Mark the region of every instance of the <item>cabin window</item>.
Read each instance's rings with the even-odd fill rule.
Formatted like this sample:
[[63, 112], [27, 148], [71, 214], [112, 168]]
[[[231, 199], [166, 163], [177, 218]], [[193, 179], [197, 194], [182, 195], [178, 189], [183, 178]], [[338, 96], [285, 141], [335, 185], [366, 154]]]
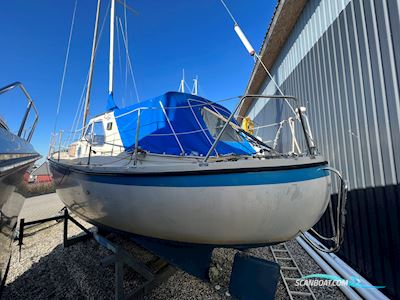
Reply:
[[112, 128], [113, 123], [112, 122], [108, 122], [107, 125], [107, 129], [108, 131], [113, 129]]
[[95, 122], [93, 128], [93, 142], [92, 144], [96, 146], [100, 146], [104, 144], [105, 140], [105, 134], [103, 124], [102, 122]]
[[85, 140], [89, 142], [90, 144], [92, 141], [92, 123], [90, 123], [86, 130], [85, 136]]
[[[221, 131], [225, 124], [224, 120], [215, 115], [219, 113], [213, 113], [204, 108], [201, 111], [202, 116], [205, 123], [209, 131], [209, 132], [214, 139], [216, 139]], [[232, 126], [228, 126], [224, 132], [220, 140], [222, 141], [231, 142], [240, 142], [243, 140], [242, 139]]]

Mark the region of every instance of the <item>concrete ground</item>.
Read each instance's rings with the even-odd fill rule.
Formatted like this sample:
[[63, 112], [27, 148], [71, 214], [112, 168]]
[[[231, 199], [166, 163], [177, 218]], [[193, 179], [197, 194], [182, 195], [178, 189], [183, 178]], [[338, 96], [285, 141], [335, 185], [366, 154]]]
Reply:
[[59, 198], [56, 193], [52, 193], [43, 195], [32, 197], [26, 199], [21, 211], [19, 215], [19, 219], [23, 218], [27, 221], [31, 221], [49, 217], [53, 216], [58, 214], [58, 213], [64, 206]]
[[[112, 253], [101, 247], [93, 240], [84, 241], [64, 249], [62, 245], [63, 223], [51, 222], [27, 229], [20, 257], [15, 242], [11, 266], [5, 289], [3, 295], [3, 299], [74, 299], [78, 298], [103, 299], [114, 299], [114, 268], [101, 266], [99, 261]], [[204, 282], [177, 269], [173, 275], [156, 287], [145, 299], [232, 299], [227, 292], [233, 257], [236, 251], [229, 249], [215, 249], [213, 255], [213, 265], [212, 283]], [[26, 201], [22, 217], [31, 218], [35, 216], [46, 217], [52, 216], [43, 214], [46, 210], [57, 213], [61, 204], [54, 193]], [[287, 245], [304, 275], [323, 272], [319, 267], [295, 241], [288, 241]], [[154, 258], [152, 254], [128, 240], [111, 234], [108, 238], [143, 261], [149, 261]], [[329, 287], [312, 287], [317, 299], [346, 299], [339, 289]], [[131, 291], [144, 280], [140, 276], [127, 268], [124, 285], [126, 292]], [[249, 254], [266, 259], [273, 260], [269, 247], [251, 249]], [[276, 294], [276, 299], [289, 299], [288, 295], [281, 281]], [[82, 233], [79, 229], [70, 222], [69, 227], [70, 236]], [[91, 225], [83, 222], [87, 227]]]

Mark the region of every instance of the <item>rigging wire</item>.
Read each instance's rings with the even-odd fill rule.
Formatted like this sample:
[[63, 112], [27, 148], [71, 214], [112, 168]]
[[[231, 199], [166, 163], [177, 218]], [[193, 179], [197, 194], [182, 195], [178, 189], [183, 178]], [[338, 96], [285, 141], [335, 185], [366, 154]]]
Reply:
[[[128, 54], [129, 52], [129, 47], [128, 49], [129, 44], [128, 37], [127, 16], [126, 12], [127, 10], [126, 0], [124, 0], [124, 23], [125, 27], [126, 37], [127, 43], [126, 41], [127, 47], [126, 46]], [[126, 57], [125, 60], [125, 99], [128, 100], [128, 61]], [[117, 27], [118, 29], [118, 26]]]
[[236, 26], [237, 23], [238, 24], [236, 20], [228, 7], [225, 3], [224, 0], [220, 0], [220, 1], [225, 8], [225, 9]]
[[138, 91], [136, 81], [134, 74], [132, 65], [128, 51], [127, 45], [126, 34], [126, 32], [124, 35], [124, 29], [123, 31], [122, 25], [121, 18], [118, 18], [119, 23], [125, 47], [126, 53], [126, 57], [128, 62], [131, 75], [134, 86], [135, 91], [137, 98], [138, 103], [140, 103], [140, 100]]
[[[117, 42], [118, 56], [119, 68], [121, 79], [123, 78], [122, 74], [122, 67], [121, 50], [120, 43], [119, 30], [119, 26], [116, 26], [116, 30], [117, 32], [116, 36], [117, 38]], [[122, 107], [125, 107], [125, 98], [126, 97], [122, 96]], [[122, 83], [122, 80], [120, 80], [120, 83]]]
[[[89, 69], [88, 71], [85, 83], [83, 87], [80, 101], [77, 107], [76, 115], [78, 112], [78, 115], [76, 119], [76, 124], [73, 123], [72, 128], [76, 128], [72, 131], [76, 133], [78, 129], [79, 123], [79, 119], [80, 119], [83, 112], [84, 94], [88, 81], [89, 73]], [[105, 15], [103, 19], [99, 34], [99, 38], [98, 39], [99, 41], [96, 46], [96, 50], [95, 51], [97, 52], [104, 29], [109, 12], [110, 8], [111, 1], [109, 1]], [[75, 133], [73, 138], [74, 140], [75, 138]]]
[[[80, 118], [80, 113], [82, 109], [83, 111], [83, 106], [84, 100], [83, 102], [84, 96], [84, 94], [86, 90], [86, 86], [88, 81], [88, 77], [87, 75], [86, 80], [84, 86], [81, 93], [80, 100], [78, 105], [78, 109], [76, 110], [73, 122], [71, 128], [71, 133], [77, 125], [78, 121]], [[79, 112], [79, 117], [78, 115]], [[74, 136], [75, 138], [75, 135]]]
[[138, 11], [134, 9], [130, 6], [126, 4], [126, 0], [124, 0], [124, 2], [121, 1], [123, 0], [117, 0], [115, 1], [122, 5], [125, 9], [127, 9], [132, 13], [135, 15], [139, 15], [139, 12]]
[[[225, 0], [220, 0], [226, 11], [234, 23], [235, 27], [235, 30], [237, 34], [246, 48], [252, 51], [249, 51], [249, 54], [254, 57], [255, 62], [256, 61], [258, 60], [261, 65], [281, 95], [284, 96], [284, 94], [279, 86], [268, 69], [263, 62], [261, 57], [256, 53], [251, 45], [240, 28], [238, 24], [238, 23], [230, 10], [224, 1]], [[296, 112], [295, 111], [292, 106], [287, 99], [284, 99], [287, 104], [290, 108], [295, 116], [297, 116]]]
[[[257, 62], [257, 59], [261, 65], [270, 79], [273, 83], [281, 95], [284, 96], [284, 94], [283, 92], [274, 78], [267, 68], [262, 60], [262, 59], [256, 52], [254, 55], [254, 61]], [[291, 105], [287, 99], [284, 99], [284, 100], [290, 108], [294, 115], [297, 116], [297, 114], [292, 105]]]
[[75, 2], [72, 19], [70, 28], [68, 41], [66, 55], [64, 63], [64, 65], [62, 77], [60, 89], [57, 106], [56, 116], [54, 126], [53, 132], [55, 132], [57, 127], [58, 120], [60, 109], [63, 92], [64, 85], [67, 68], [69, 57], [70, 48], [72, 37], [75, 21], [76, 12], [77, 8], [77, 0], [75, 0]]

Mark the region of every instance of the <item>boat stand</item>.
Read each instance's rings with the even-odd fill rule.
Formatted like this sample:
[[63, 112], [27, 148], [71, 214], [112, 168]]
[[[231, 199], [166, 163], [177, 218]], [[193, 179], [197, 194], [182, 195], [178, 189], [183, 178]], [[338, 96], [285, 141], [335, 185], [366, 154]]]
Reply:
[[[102, 246], [112, 252], [113, 254], [101, 260], [101, 266], [109, 266], [114, 264], [115, 270], [115, 299], [119, 300], [126, 299], [142, 299], [157, 285], [172, 275], [175, 270], [168, 262], [202, 280], [208, 281], [208, 273], [213, 247], [186, 245], [156, 241], [151, 238], [131, 238], [135, 242], [154, 254], [156, 258], [148, 263], [143, 263], [123, 249], [106, 238], [97, 229], [93, 231], [87, 229], [69, 214], [65, 207], [61, 215], [45, 219], [27, 222], [22, 218], [20, 222], [19, 239], [20, 254], [23, 243], [24, 227], [52, 221], [63, 221], [64, 225], [63, 232], [63, 244], [65, 248], [82, 241], [92, 238]], [[229, 290], [232, 296], [238, 299], [249, 300], [261, 300], [274, 298], [279, 278], [280, 268], [277, 263], [254, 257], [243, 252], [238, 252], [235, 256], [229, 286]], [[145, 279], [144, 283], [134, 290], [131, 294], [125, 295], [123, 284], [124, 280], [124, 266], [131, 268]], [[68, 220], [83, 230], [83, 234], [68, 239]]]
[[[24, 227], [40, 224], [51, 221], [63, 221], [64, 225], [63, 232], [63, 244], [64, 248], [68, 247], [79, 242], [92, 238], [99, 244], [113, 253], [113, 254], [101, 260], [101, 266], [109, 266], [114, 264], [115, 268], [115, 299], [119, 300], [128, 299], [143, 299], [146, 294], [150, 292], [152, 288], [166, 279], [174, 273], [176, 270], [165, 261], [158, 257], [146, 264], [140, 261], [129, 253], [100, 234], [96, 231], [91, 231], [86, 228], [76, 220], [69, 214], [68, 209], [64, 208], [63, 214], [59, 216], [27, 222], [23, 219], [20, 220], [20, 224], [18, 242], [20, 254], [23, 243], [24, 231]], [[147, 280], [131, 293], [126, 296], [123, 285], [124, 277], [124, 265], [130, 268]], [[68, 238], [68, 221], [70, 221], [84, 231], [84, 234], [72, 238]]]

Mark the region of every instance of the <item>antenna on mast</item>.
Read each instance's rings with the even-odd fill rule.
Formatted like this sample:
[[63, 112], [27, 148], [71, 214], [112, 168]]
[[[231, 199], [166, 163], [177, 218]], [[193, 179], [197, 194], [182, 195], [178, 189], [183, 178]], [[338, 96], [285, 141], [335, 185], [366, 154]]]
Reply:
[[186, 70], [182, 69], [182, 78], [179, 85], [178, 92], [185, 93], [185, 86], [187, 89], [189, 93], [189, 90], [191, 94], [194, 95], [198, 95], [198, 78], [197, 74], [196, 76], [193, 80], [193, 85], [191, 89], [185, 80], [185, 71]]
[[192, 94], [194, 95], [198, 95], [198, 77], [196, 74], [196, 76], [193, 80], [194, 84], [193, 83]]
[[182, 70], [182, 77], [181, 82], [179, 87], [178, 92], [185, 93], [185, 72], [183, 68]]

